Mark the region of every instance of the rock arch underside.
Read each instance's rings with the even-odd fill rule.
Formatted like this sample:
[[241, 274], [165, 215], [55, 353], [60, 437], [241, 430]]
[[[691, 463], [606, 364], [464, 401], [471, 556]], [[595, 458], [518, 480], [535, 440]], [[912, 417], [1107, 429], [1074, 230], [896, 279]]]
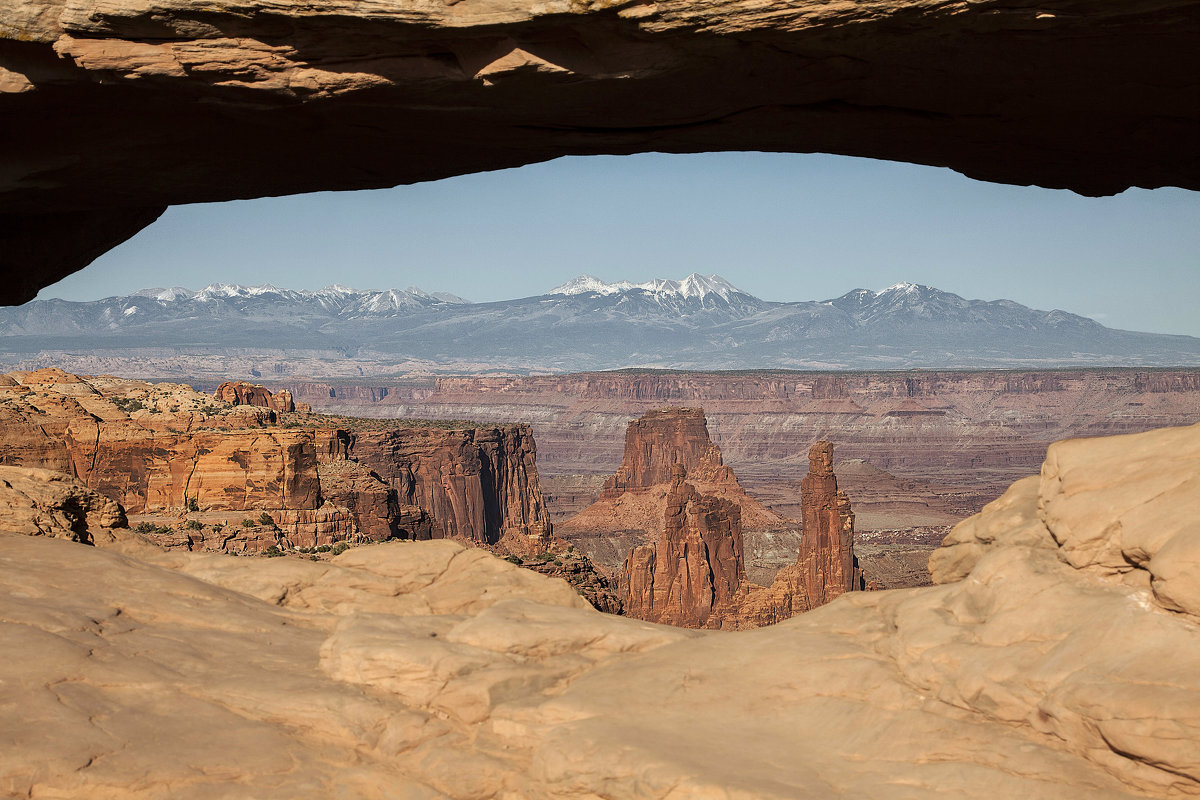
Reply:
[[561, 155], [738, 150], [835, 153], [947, 166], [977, 179], [1069, 189], [1092, 196], [1166, 184], [1200, 190], [1200, 3], [1195, 0], [1064, 0], [1047, 5], [1020, 0], [863, 0], [852, 2], [717, 0], [333, 0], [306, 3], [287, 0], [0, 0], [0, 263], [5, 277], [0, 302], [20, 303], [151, 223], [168, 205], [325, 190], [377, 188], [547, 160]]

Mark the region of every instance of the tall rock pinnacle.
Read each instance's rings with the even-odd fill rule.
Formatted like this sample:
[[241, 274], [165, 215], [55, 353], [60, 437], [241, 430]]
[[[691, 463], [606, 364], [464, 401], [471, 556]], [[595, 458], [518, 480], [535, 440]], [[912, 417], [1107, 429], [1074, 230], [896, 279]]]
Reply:
[[837, 489], [837, 480], [833, 470], [833, 445], [827, 441], [818, 441], [809, 450], [809, 473], [801, 480], [801, 494], [803, 535], [797, 563], [802, 579], [798, 588], [803, 591], [809, 609], [825, 604], [846, 592], [861, 588], [863, 576], [853, 552], [854, 517], [847, 494]]

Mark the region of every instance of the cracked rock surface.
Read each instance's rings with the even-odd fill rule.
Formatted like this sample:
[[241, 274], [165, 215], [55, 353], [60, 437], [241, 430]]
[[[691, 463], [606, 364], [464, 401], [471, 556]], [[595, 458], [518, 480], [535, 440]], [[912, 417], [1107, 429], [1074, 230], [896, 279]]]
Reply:
[[739, 633], [686, 631], [600, 614], [562, 583], [446, 541], [379, 544], [320, 563], [164, 552], [121, 539], [99, 548], [50, 537], [0, 534], [0, 649], [11, 656], [0, 660], [0, 793], [38, 797], [686, 798], [1181, 797], [1200, 795], [1200, 608], [1195, 605], [1199, 495], [1189, 490], [1200, 475], [1200, 425], [1129, 436], [1064, 442], [1052, 447], [1040, 478], [1026, 479], [954, 531], [932, 561], [933, 588], [845, 594], [827, 606], [775, 626]]

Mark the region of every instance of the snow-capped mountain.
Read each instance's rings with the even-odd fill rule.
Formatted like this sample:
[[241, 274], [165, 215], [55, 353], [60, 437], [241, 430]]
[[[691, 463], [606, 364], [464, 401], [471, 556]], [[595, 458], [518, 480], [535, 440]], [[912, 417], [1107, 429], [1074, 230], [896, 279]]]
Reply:
[[474, 304], [452, 294], [426, 292], [417, 288], [362, 291], [335, 284], [316, 291], [299, 291], [270, 286], [211, 285], [197, 291], [177, 287], [146, 289], [128, 296], [83, 303], [40, 299], [21, 307], [0, 309], [0, 361], [20, 363], [20, 354], [103, 350], [107, 353], [167, 352], [216, 355], [253, 349], [286, 363], [289, 353], [323, 353], [342, 364], [348, 358], [401, 366], [416, 360], [461, 372], [492, 369], [572, 371], [632, 367], [703, 369], [805, 368], [830, 369], [1069, 366], [1200, 366], [1200, 339], [1111, 330], [1090, 319], [1059, 310], [1039, 311], [1009, 300], [971, 300], [920, 284], [900, 283], [879, 291], [857, 289], [825, 301], [781, 302], [759, 299], [716, 275], [692, 274], [681, 280], [605, 281], [584, 274], [537, 297]]
[[692, 273], [680, 281], [657, 279], [642, 283], [623, 281], [607, 283], [591, 275], [581, 275], [549, 291], [548, 295], [572, 295], [591, 294], [610, 296], [639, 291], [665, 297], [704, 299], [712, 295], [728, 302], [733, 295], [751, 296], [741, 291], [723, 278], [717, 275], [702, 276], [697, 273]]

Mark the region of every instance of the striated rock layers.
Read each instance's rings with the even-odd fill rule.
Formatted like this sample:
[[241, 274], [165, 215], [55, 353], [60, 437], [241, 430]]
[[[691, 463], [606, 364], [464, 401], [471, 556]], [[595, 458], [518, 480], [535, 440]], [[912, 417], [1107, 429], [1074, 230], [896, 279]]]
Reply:
[[685, 482], [686, 469], [678, 463], [672, 468], [672, 478], [667, 496], [662, 535], [657, 543], [634, 547], [623, 566], [620, 578], [621, 596], [625, 614], [640, 619], [691, 628], [709, 627], [710, 618], [717, 624], [743, 594], [745, 581], [745, 562], [739, 506], [731, 501], [699, 493], [691, 484]]
[[738, 507], [742, 529], [748, 531], [783, 531], [797, 526], [764, 506], [746, 493], [730, 468], [724, 465], [720, 449], [710, 439], [703, 410], [696, 408], [668, 408], [650, 411], [626, 425], [625, 457], [616, 473], [606, 479], [601, 498], [557, 526], [558, 533], [585, 551], [594, 562], [614, 571], [619, 570], [632, 548], [658, 541], [663, 531], [664, 517], [675, 478], [674, 469], [681, 466], [698, 494], [726, 500]]
[[289, 389], [280, 389], [273, 393], [266, 388], [260, 385], [251, 384], [245, 381], [227, 381], [220, 384], [215, 392], [216, 399], [233, 405], [247, 405], [265, 407], [280, 412], [292, 412], [297, 411]]
[[1117, 5], [1065, 0], [1049, 8], [974, 0], [965, 3], [879, 2], [849, 6], [801, 0], [787, 3], [599, 0], [585, 2], [510, 0], [428, 3], [345, 0], [329, 3], [43, 0], [5, 0], [0, 5], [0, 115], [18, 121], [0, 132], [0, 269], [6, 277], [0, 302], [21, 302], [150, 223], [167, 205], [325, 190], [375, 188], [544, 161], [571, 154], [739, 150], [836, 153], [948, 166], [977, 178], [1109, 194], [1134, 186], [1200, 186], [1194, 145], [1200, 113], [1189, 77], [1200, 73], [1200, 17], [1195, 0], [1125, 0]]
[[427, 428], [356, 432], [341, 430], [326, 432], [323, 450], [337, 459], [352, 460], [368, 469], [394, 491], [401, 506], [419, 508], [430, 516], [430, 535], [439, 538], [460, 538], [480, 544], [503, 544], [508, 551], [520, 554], [549, 545], [552, 528], [541, 493], [536, 464], [536, 447], [528, 425], [512, 425], [503, 427], [454, 430]]
[[97, 548], [45, 536], [0, 535], [0, 651], [15, 657], [0, 659], [0, 786], [7, 795], [68, 800], [232, 797], [359, 798], [696, 798], [934, 800], [1195, 798], [1200, 792], [1200, 553], [1195, 522], [1200, 516], [1200, 426], [1131, 436], [1065, 442], [1051, 447], [1042, 475], [1024, 479], [953, 532], [932, 564], [935, 587], [845, 594], [826, 606], [770, 628], [740, 633], [689, 631], [596, 613], [564, 584], [448, 541], [392, 542], [357, 548], [324, 562], [136, 549], [122, 540]]
[[425, 428], [354, 432], [336, 427], [336, 420], [308, 416], [286, 428], [273, 425], [274, 411], [255, 405], [230, 406], [178, 385], [151, 384], [108, 377], [84, 378], [49, 369], [8, 375], [0, 387], [0, 463], [57, 470], [78, 477], [86, 486], [119, 503], [133, 514], [183, 515], [188, 512], [261, 511], [270, 514], [274, 527], [255, 538], [190, 531], [173, 538], [182, 547], [261, 550], [273, 545], [300, 547], [350, 540], [380, 540], [390, 538], [458, 538], [524, 553], [546, 548], [551, 534], [536, 471], [534, 442], [526, 426], [449, 430]]
[[702, 408], [665, 408], [648, 411], [644, 416], [629, 423], [626, 430], [624, 456], [618, 471], [604, 482], [603, 496], [612, 499], [626, 492], [644, 491], [656, 485], [674, 482], [675, 466], [681, 466], [696, 480], [707, 482], [736, 483], [732, 471], [723, 465], [720, 449], [711, 441], [704, 412]]
[[728, 500], [702, 495], [684, 481], [684, 468], [676, 466], [665, 513], [663, 531], [657, 544], [634, 547], [622, 568], [620, 586], [625, 613], [641, 619], [694, 628], [718, 628], [736, 630], [774, 624], [826, 604], [842, 594], [864, 588], [863, 576], [853, 553], [853, 514], [847, 494], [838, 490], [833, 468], [833, 445], [822, 440], [810, 448], [810, 470], [802, 481], [803, 534], [796, 563], [780, 570], [769, 587], [757, 586], [746, 579], [744, 546], [738, 506]]

